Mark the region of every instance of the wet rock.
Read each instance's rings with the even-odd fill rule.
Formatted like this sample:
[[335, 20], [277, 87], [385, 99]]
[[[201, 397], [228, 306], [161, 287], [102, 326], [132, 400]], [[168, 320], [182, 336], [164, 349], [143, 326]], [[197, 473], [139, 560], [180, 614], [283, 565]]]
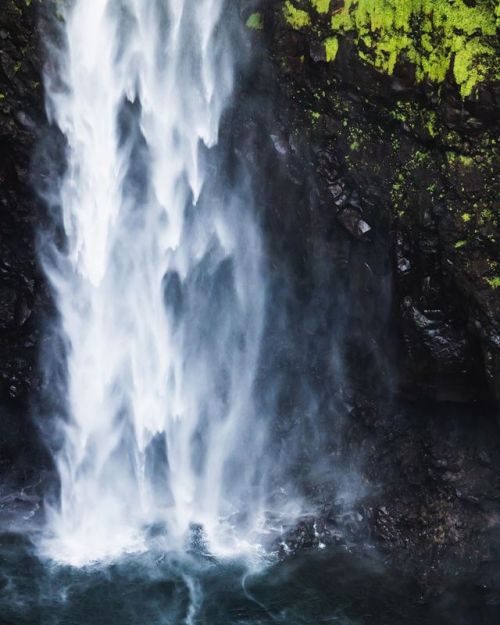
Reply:
[[15, 324], [17, 302], [17, 295], [15, 290], [9, 287], [0, 285], [0, 329], [6, 329]]
[[26, 475], [35, 469], [40, 457], [38, 440], [28, 407], [37, 401], [36, 391], [38, 382], [37, 364], [41, 319], [48, 309], [47, 291], [43, 289], [44, 279], [37, 263], [35, 237], [43, 221], [44, 210], [33, 185], [32, 162], [39, 137], [38, 132], [43, 130], [45, 121], [38, 35], [39, 13], [42, 9], [40, 2], [20, 2], [8, 0], [0, 13], [0, 277], [0, 414], [2, 437], [0, 444], [0, 469], [12, 472], [20, 461], [23, 465], [22, 473]]
[[[312, 28], [292, 29], [283, 16], [282, 3], [268, 9], [269, 25], [267, 44], [276, 68], [280, 88], [279, 101], [282, 123], [288, 123], [298, 146], [296, 155], [310, 161], [310, 154], [301, 147], [301, 137], [317, 146], [313, 166], [315, 183], [325, 206], [336, 206], [339, 226], [368, 247], [383, 239], [396, 273], [394, 294], [399, 317], [393, 321], [402, 329], [402, 343], [406, 356], [403, 392], [424, 393], [434, 398], [458, 397], [461, 387], [464, 401], [481, 400], [487, 388], [491, 398], [500, 398], [500, 350], [491, 347], [491, 337], [500, 331], [500, 289], [494, 288], [500, 256], [496, 242], [500, 235], [496, 199], [500, 193], [497, 149], [492, 141], [498, 133], [499, 105], [498, 86], [491, 81], [482, 83], [470, 97], [463, 97], [450, 74], [440, 88], [416, 80], [415, 66], [400, 58], [391, 77], [361, 61], [355, 38], [341, 36], [335, 61], [324, 62], [325, 29], [337, 7], [332, 6], [325, 17], [311, 13]], [[418, 311], [442, 310], [441, 326], [426, 334], [424, 350], [415, 317], [409, 316], [403, 302], [410, 296]], [[481, 318], [481, 333], [474, 330], [473, 322]]]
[[278, 154], [284, 156], [288, 154], [290, 150], [290, 146], [286, 138], [281, 135], [276, 134], [272, 134], [271, 137], [274, 147]]
[[289, 556], [300, 552], [307, 549], [317, 548], [319, 544], [319, 538], [315, 529], [315, 521], [314, 516], [300, 521], [281, 538], [279, 550], [281, 557]]
[[340, 223], [348, 230], [351, 235], [357, 239], [362, 239], [371, 230], [371, 226], [367, 222], [363, 220], [359, 212], [354, 209], [344, 209], [338, 216]]

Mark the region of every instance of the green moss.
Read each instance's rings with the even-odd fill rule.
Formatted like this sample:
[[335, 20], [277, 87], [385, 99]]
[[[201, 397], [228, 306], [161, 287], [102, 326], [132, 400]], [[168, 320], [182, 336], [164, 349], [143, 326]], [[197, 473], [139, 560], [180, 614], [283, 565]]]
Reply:
[[251, 29], [258, 30], [262, 30], [263, 28], [263, 21], [262, 14], [259, 12], [253, 12], [248, 18], [246, 22], [246, 26]]
[[447, 152], [446, 153], [446, 158], [449, 165], [454, 166], [456, 163], [458, 158], [455, 152], [449, 151]]
[[311, 0], [311, 4], [313, 5], [317, 12], [321, 14], [325, 14], [328, 13], [330, 6], [330, 0]]
[[350, 151], [358, 151], [361, 147], [364, 136], [364, 133], [362, 129], [354, 126], [350, 128], [349, 133], [348, 131], [349, 147]]
[[474, 162], [472, 158], [468, 156], [463, 155], [459, 155], [461, 156], [458, 156], [458, 160], [461, 165], [465, 167], [469, 167], [473, 166]]
[[283, 10], [285, 19], [288, 24], [293, 28], [298, 30], [311, 24], [311, 20], [309, 15], [306, 11], [296, 8], [290, 0], [286, 0]]
[[[401, 154], [394, 154], [400, 163], [396, 170], [391, 185], [391, 199], [394, 208], [399, 210], [403, 208], [412, 208], [415, 204], [414, 197], [416, 193], [422, 193], [424, 190], [422, 183], [423, 179], [435, 178], [435, 162], [433, 158], [432, 152], [416, 149], [408, 157], [401, 161]], [[425, 191], [429, 196], [429, 201], [433, 202], [440, 197], [440, 190], [438, 186], [438, 182], [434, 181], [427, 185]]]
[[417, 82], [427, 80], [437, 83], [442, 83], [451, 69], [463, 97], [469, 96], [477, 84], [490, 76], [498, 76], [499, 72], [495, 67], [497, 17], [490, 0], [477, 0], [472, 7], [466, 0], [345, 0], [344, 6], [333, 15], [330, 25], [336, 34], [352, 34], [358, 46], [360, 56], [380, 71], [391, 75], [400, 58], [410, 62], [415, 66]]
[[393, 203], [395, 207], [398, 207], [403, 198], [404, 194], [403, 190], [405, 179], [405, 175], [403, 171], [399, 171], [396, 175], [391, 187], [391, 198]]
[[428, 133], [431, 138], [435, 138], [438, 134], [438, 131], [436, 127], [437, 123], [437, 116], [435, 112], [431, 111], [429, 114], [427, 121], [425, 123], [425, 127]]
[[463, 223], [468, 223], [471, 219], [471, 215], [468, 213], [466, 212], [462, 214], [461, 219], [465, 222]]
[[496, 290], [498, 288], [500, 288], [500, 276], [496, 276], [492, 278], [486, 278], [486, 281], [490, 287]]
[[413, 156], [409, 159], [408, 166], [413, 169], [423, 164], [431, 158], [428, 152], [423, 152], [419, 150], [415, 150]]
[[435, 111], [427, 109], [420, 104], [414, 101], [399, 101], [389, 113], [392, 118], [403, 123], [417, 134], [425, 134], [428, 138], [433, 139], [437, 137], [440, 133], [438, 117]]
[[398, 105], [396, 109], [390, 111], [390, 114], [393, 119], [403, 122], [406, 120], [404, 113], [400, 108], [400, 103], [398, 103]]
[[339, 46], [339, 42], [337, 37], [330, 37], [324, 41], [325, 53], [327, 62], [331, 62], [334, 61], [337, 55]]
[[456, 52], [453, 68], [455, 80], [460, 87], [461, 94], [465, 97], [470, 95], [476, 84], [485, 78], [488, 72], [489, 58], [495, 55], [494, 50], [489, 46], [485, 45], [476, 39], [470, 42], [462, 49]]

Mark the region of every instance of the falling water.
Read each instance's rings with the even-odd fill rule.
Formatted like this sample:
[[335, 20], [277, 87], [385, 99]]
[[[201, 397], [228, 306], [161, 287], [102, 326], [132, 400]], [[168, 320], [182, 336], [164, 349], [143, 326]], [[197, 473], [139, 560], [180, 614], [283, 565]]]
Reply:
[[46, 72], [47, 113], [66, 139], [66, 167], [57, 200], [62, 216], [65, 242], [45, 249], [43, 261], [55, 294], [65, 348], [67, 414], [59, 420], [62, 442], [54, 453], [60, 479], [60, 501], [48, 509], [50, 534], [43, 549], [55, 558], [77, 564], [142, 548], [143, 527], [162, 523], [172, 545], [180, 545], [193, 525], [202, 526], [209, 541], [220, 544], [227, 540], [220, 524], [231, 525], [232, 514], [247, 511], [247, 528], [258, 514], [262, 467], [258, 457], [265, 440], [264, 419], [256, 413], [253, 394], [262, 329], [265, 294], [259, 231], [252, 217], [250, 196], [241, 185], [221, 185], [220, 162], [214, 154], [220, 118], [232, 92], [233, 71], [228, 18], [223, 20], [224, 0], [74, 0], [63, 13], [63, 43], [54, 58], [58, 69]]

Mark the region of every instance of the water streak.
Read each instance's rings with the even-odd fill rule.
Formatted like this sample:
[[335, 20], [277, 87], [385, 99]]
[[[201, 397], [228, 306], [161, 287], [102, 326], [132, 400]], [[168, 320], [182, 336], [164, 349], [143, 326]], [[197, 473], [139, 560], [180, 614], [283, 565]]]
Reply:
[[253, 394], [262, 330], [265, 295], [260, 234], [252, 216], [250, 197], [244, 188], [221, 184], [220, 157], [213, 157], [221, 115], [232, 93], [233, 71], [229, 18], [222, 20], [224, 0], [74, 0], [63, 14], [64, 43], [55, 56], [59, 71], [46, 74], [47, 111], [66, 139], [66, 165], [58, 199], [65, 233], [65, 245], [45, 248], [43, 262], [55, 294], [66, 350], [68, 414], [60, 421], [63, 444], [54, 452], [61, 483], [60, 503], [49, 511], [50, 536], [43, 547], [54, 558], [78, 564], [141, 548], [144, 525], [165, 524], [171, 544], [181, 544], [193, 523], [202, 525], [211, 543], [220, 542], [220, 522], [246, 507], [258, 516], [262, 465], [259, 461], [265, 438], [264, 420], [255, 412]]

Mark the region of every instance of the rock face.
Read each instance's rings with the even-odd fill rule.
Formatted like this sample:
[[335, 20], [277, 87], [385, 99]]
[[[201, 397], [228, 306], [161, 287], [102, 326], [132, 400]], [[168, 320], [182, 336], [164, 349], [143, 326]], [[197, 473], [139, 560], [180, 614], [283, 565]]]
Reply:
[[3, 473], [15, 459], [18, 465], [36, 463], [38, 445], [33, 425], [28, 416], [31, 401], [36, 393], [36, 366], [40, 335], [41, 313], [48, 301], [44, 294], [44, 282], [36, 260], [35, 239], [36, 226], [41, 221], [41, 208], [33, 189], [31, 174], [31, 163], [37, 138], [37, 130], [44, 125], [43, 96], [40, 75], [40, 57], [35, 16], [35, 3], [7, 0], [2, 5], [0, 16], [0, 294], [0, 468]]
[[[500, 396], [500, 278], [498, 144], [500, 89], [493, 59], [499, 54], [495, 2], [363, 0], [249, 0], [241, 3], [241, 14], [260, 53], [255, 74], [273, 73], [272, 111], [258, 124], [263, 135], [255, 149], [268, 157], [258, 162], [275, 176], [258, 199], [265, 208], [264, 223], [272, 244], [270, 253], [279, 271], [287, 264], [302, 298], [311, 305], [329, 300], [331, 305], [316, 306], [313, 317], [325, 321], [313, 334], [322, 338], [304, 357], [314, 364], [318, 397], [340, 383], [320, 344], [327, 340], [326, 326], [338, 332], [329, 352], [342, 354], [340, 393], [344, 407], [341, 455], [357, 457], [370, 495], [353, 511], [347, 532], [329, 506], [336, 496], [327, 490], [318, 498], [325, 506], [325, 515], [304, 521], [284, 542], [290, 550], [331, 540], [375, 540], [398, 569], [413, 572], [419, 580], [433, 587], [459, 573], [475, 574], [478, 585], [498, 593], [495, 578], [500, 567], [499, 464], [497, 453], [498, 426], [495, 422]], [[325, 402], [318, 412], [338, 421], [339, 415]]]
[[[500, 399], [500, 285], [498, 128], [500, 91], [494, 60], [499, 53], [495, 1], [408, 1], [385, 0], [377, 3], [360, 0], [288, 0], [244, 4], [243, 17], [250, 13], [259, 28], [254, 31], [269, 52], [279, 78], [280, 117], [284, 144], [288, 141], [313, 171], [323, 211], [336, 221], [365, 246], [389, 245], [393, 276], [395, 317], [403, 343], [398, 382], [401, 392], [442, 400], [463, 401]], [[367, 268], [374, 289], [378, 291], [376, 267]]]

